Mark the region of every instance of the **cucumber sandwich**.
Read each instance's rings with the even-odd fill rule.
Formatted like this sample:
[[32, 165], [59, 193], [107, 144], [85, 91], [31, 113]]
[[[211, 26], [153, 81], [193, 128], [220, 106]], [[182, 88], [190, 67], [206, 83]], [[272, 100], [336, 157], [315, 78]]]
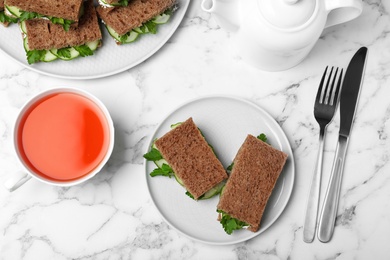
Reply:
[[95, 8], [92, 0], [89, 0], [84, 3], [84, 14], [80, 20], [77, 27], [72, 27], [67, 31], [63, 30], [61, 25], [51, 23], [49, 20], [43, 19], [37, 19], [27, 20], [20, 22], [20, 25], [23, 36], [24, 46], [27, 56], [27, 60], [29, 64], [35, 63], [40, 61], [49, 62], [57, 59], [66, 60], [71, 60], [77, 57], [83, 57], [93, 55], [94, 51], [100, 46], [102, 37]]
[[283, 168], [287, 159], [287, 154], [272, 147], [266, 143], [266, 136], [263, 134], [256, 138], [249, 134], [238, 151], [231, 167], [231, 172], [228, 180], [224, 188], [221, 193], [220, 200], [217, 206], [218, 218], [224, 229], [227, 234], [231, 234], [235, 230], [246, 228], [254, 233], [259, 230], [261, 219], [268, 200]]
[[54, 0], [5, 0], [5, 11], [6, 15], [15, 19], [22, 21], [28, 20], [36, 18], [43, 18], [49, 20], [55, 24], [60, 24], [64, 30], [68, 31], [71, 25], [77, 27], [79, 20], [83, 14], [84, 10], [83, 5], [84, 0], [60, 0], [62, 1]]
[[153, 161], [158, 167], [149, 174], [153, 177], [158, 176], [163, 176], [174, 177], [180, 185], [182, 185], [187, 190], [186, 194], [195, 200], [208, 199], [220, 193], [228, 176], [221, 163], [217, 158], [212, 147], [206, 141], [203, 135], [195, 124], [192, 118], [190, 118], [184, 122], [174, 125], [170, 131], [160, 138], [156, 139], [153, 143], [150, 151], [143, 156], [147, 161]]
[[108, 8], [101, 5], [97, 7], [98, 14], [104, 23], [109, 33], [119, 45], [134, 42], [141, 34], [153, 34], [157, 33], [157, 25], [167, 23], [172, 13], [175, 0], [150, 0], [146, 1], [142, 0], [130, 0], [127, 6], [124, 6], [112, 8]]

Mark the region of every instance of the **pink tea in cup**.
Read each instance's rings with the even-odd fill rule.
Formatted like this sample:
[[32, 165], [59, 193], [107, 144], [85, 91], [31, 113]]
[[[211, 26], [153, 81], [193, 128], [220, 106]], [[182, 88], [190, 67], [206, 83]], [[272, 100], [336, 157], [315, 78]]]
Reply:
[[104, 113], [98, 105], [88, 98], [80, 94], [68, 92], [60, 92], [45, 96], [37, 101], [26, 110], [21, 119], [17, 132], [17, 144], [20, 155], [25, 164], [31, 171], [45, 179], [62, 182], [76, 180], [92, 172], [102, 161], [108, 152], [110, 141], [110, 128]]

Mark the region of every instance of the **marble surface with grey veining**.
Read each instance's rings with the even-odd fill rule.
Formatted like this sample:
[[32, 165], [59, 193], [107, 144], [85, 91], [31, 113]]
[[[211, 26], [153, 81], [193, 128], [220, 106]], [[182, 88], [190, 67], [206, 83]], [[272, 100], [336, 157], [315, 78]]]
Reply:
[[[189, 8], [177, 31], [160, 50], [146, 61], [120, 74], [96, 80], [71, 80], [45, 76], [25, 68], [0, 51], [0, 184], [4, 182], [21, 170], [13, 151], [12, 128], [19, 109], [25, 101], [40, 91], [58, 86], [69, 86], [86, 90], [97, 96], [107, 107], [114, 121], [116, 138], [113, 154], [101, 172], [85, 183], [68, 188], [54, 187], [32, 179], [12, 194], [0, 185], [0, 259], [244, 259], [389, 259], [390, 253], [390, 2], [386, 0], [364, 0], [364, 10], [361, 16], [350, 22], [326, 29], [307, 58], [298, 66], [282, 72], [265, 72], [252, 67], [231, 52], [230, 34], [220, 28], [212, 17], [200, 9], [200, 1], [191, 1]], [[143, 155], [147, 148], [147, 143], [158, 123], [177, 107], [194, 98], [219, 94], [235, 96], [250, 100], [270, 113], [286, 133], [292, 147], [296, 163], [294, 188], [287, 206], [275, 223], [262, 234], [246, 242], [225, 246], [216, 246], [194, 241], [178, 232], [164, 221], [150, 199], [144, 178]], [[369, 53], [364, 80], [347, 154], [334, 236], [330, 243], [322, 243], [317, 240], [310, 244], [304, 243], [302, 237], [304, 214], [318, 143], [318, 126], [313, 116], [313, 104], [320, 78], [327, 64], [346, 68], [355, 51], [362, 46], [368, 46]], [[339, 115], [328, 128], [325, 150], [321, 201], [324, 195], [335, 151], [339, 126]]]

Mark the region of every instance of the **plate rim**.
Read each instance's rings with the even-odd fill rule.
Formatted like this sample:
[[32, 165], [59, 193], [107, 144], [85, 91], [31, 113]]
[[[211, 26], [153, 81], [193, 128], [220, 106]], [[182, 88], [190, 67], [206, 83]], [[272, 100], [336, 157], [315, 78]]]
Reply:
[[[173, 26], [171, 31], [163, 38], [161, 40], [155, 47], [152, 51], [145, 55], [141, 58], [121, 68], [109, 72], [86, 76], [76, 76], [60, 74], [44, 71], [45, 70], [35, 68], [32, 66], [23, 62], [4, 50], [0, 45], [0, 50], [17, 63], [27, 69], [43, 75], [57, 78], [75, 80], [87, 80], [98, 79], [113, 76], [117, 74], [121, 73], [134, 67], [147, 60], [157, 52], [164, 46], [177, 30], [182, 22], [190, 4], [190, 0], [176, 0], [182, 2], [184, 10], [180, 14], [177, 24]], [[101, 30], [105, 30], [103, 27]], [[113, 40], [112, 38], [108, 40]], [[179, 7], [182, 8], [182, 6]]]
[[281, 209], [277, 216], [263, 229], [256, 232], [247, 237], [240, 239], [236, 241], [218, 242], [208, 241], [197, 238], [190, 235], [178, 228], [162, 214], [153, 197], [151, 192], [150, 187], [148, 180], [149, 174], [147, 171], [147, 167], [148, 161], [145, 159], [143, 159], [145, 178], [144, 177], [148, 191], [149, 196], [155, 208], [164, 221], [171, 227], [178, 232], [191, 239], [195, 241], [200, 242], [206, 244], [219, 246], [230, 245], [241, 243], [250, 240], [264, 232], [276, 222], [282, 214], [286, 208], [291, 198], [292, 192], [294, 188], [295, 180], [295, 161], [293, 151], [290, 142], [282, 128], [276, 120], [265, 110], [261, 107], [255, 103], [249, 100], [239, 97], [228, 95], [205, 95], [200, 97], [194, 98], [187, 101], [176, 107], [169, 112], [164, 117], [157, 125], [151, 135], [148, 139], [147, 146], [148, 150], [154, 139], [154, 137], [160, 128], [167, 119], [177, 111], [188, 105], [192, 103], [198, 102], [202, 100], [219, 98], [228, 99], [244, 103], [255, 108], [263, 113], [270, 120], [278, 127], [282, 134], [281, 138], [285, 139], [287, 146], [287, 152], [289, 156], [291, 163], [291, 172], [292, 178], [291, 185], [288, 191], [288, 196]]

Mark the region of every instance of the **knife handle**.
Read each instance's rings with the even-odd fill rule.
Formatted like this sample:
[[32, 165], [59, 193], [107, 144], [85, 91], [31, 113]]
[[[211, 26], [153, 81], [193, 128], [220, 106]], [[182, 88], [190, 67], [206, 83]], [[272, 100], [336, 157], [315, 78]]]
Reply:
[[322, 210], [320, 217], [318, 231], [318, 239], [323, 243], [329, 242], [332, 237], [334, 229], [338, 206], [340, 193], [341, 184], [343, 172], [345, 157], [349, 138], [341, 135], [339, 137], [331, 175], [326, 194]]
[[307, 243], [311, 243], [314, 239], [316, 230], [317, 222], [317, 217], [319, 205], [320, 190], [321, 184], [321, 178], [323, 157], [323, 153], [325, 137], [325, 133], [326, 127], [321, 127], [319, 137], [319, 144], [316, 164], [312, 179], [310, 190], [308, 198], [305, 216], [303, 231], [303, 240]]

